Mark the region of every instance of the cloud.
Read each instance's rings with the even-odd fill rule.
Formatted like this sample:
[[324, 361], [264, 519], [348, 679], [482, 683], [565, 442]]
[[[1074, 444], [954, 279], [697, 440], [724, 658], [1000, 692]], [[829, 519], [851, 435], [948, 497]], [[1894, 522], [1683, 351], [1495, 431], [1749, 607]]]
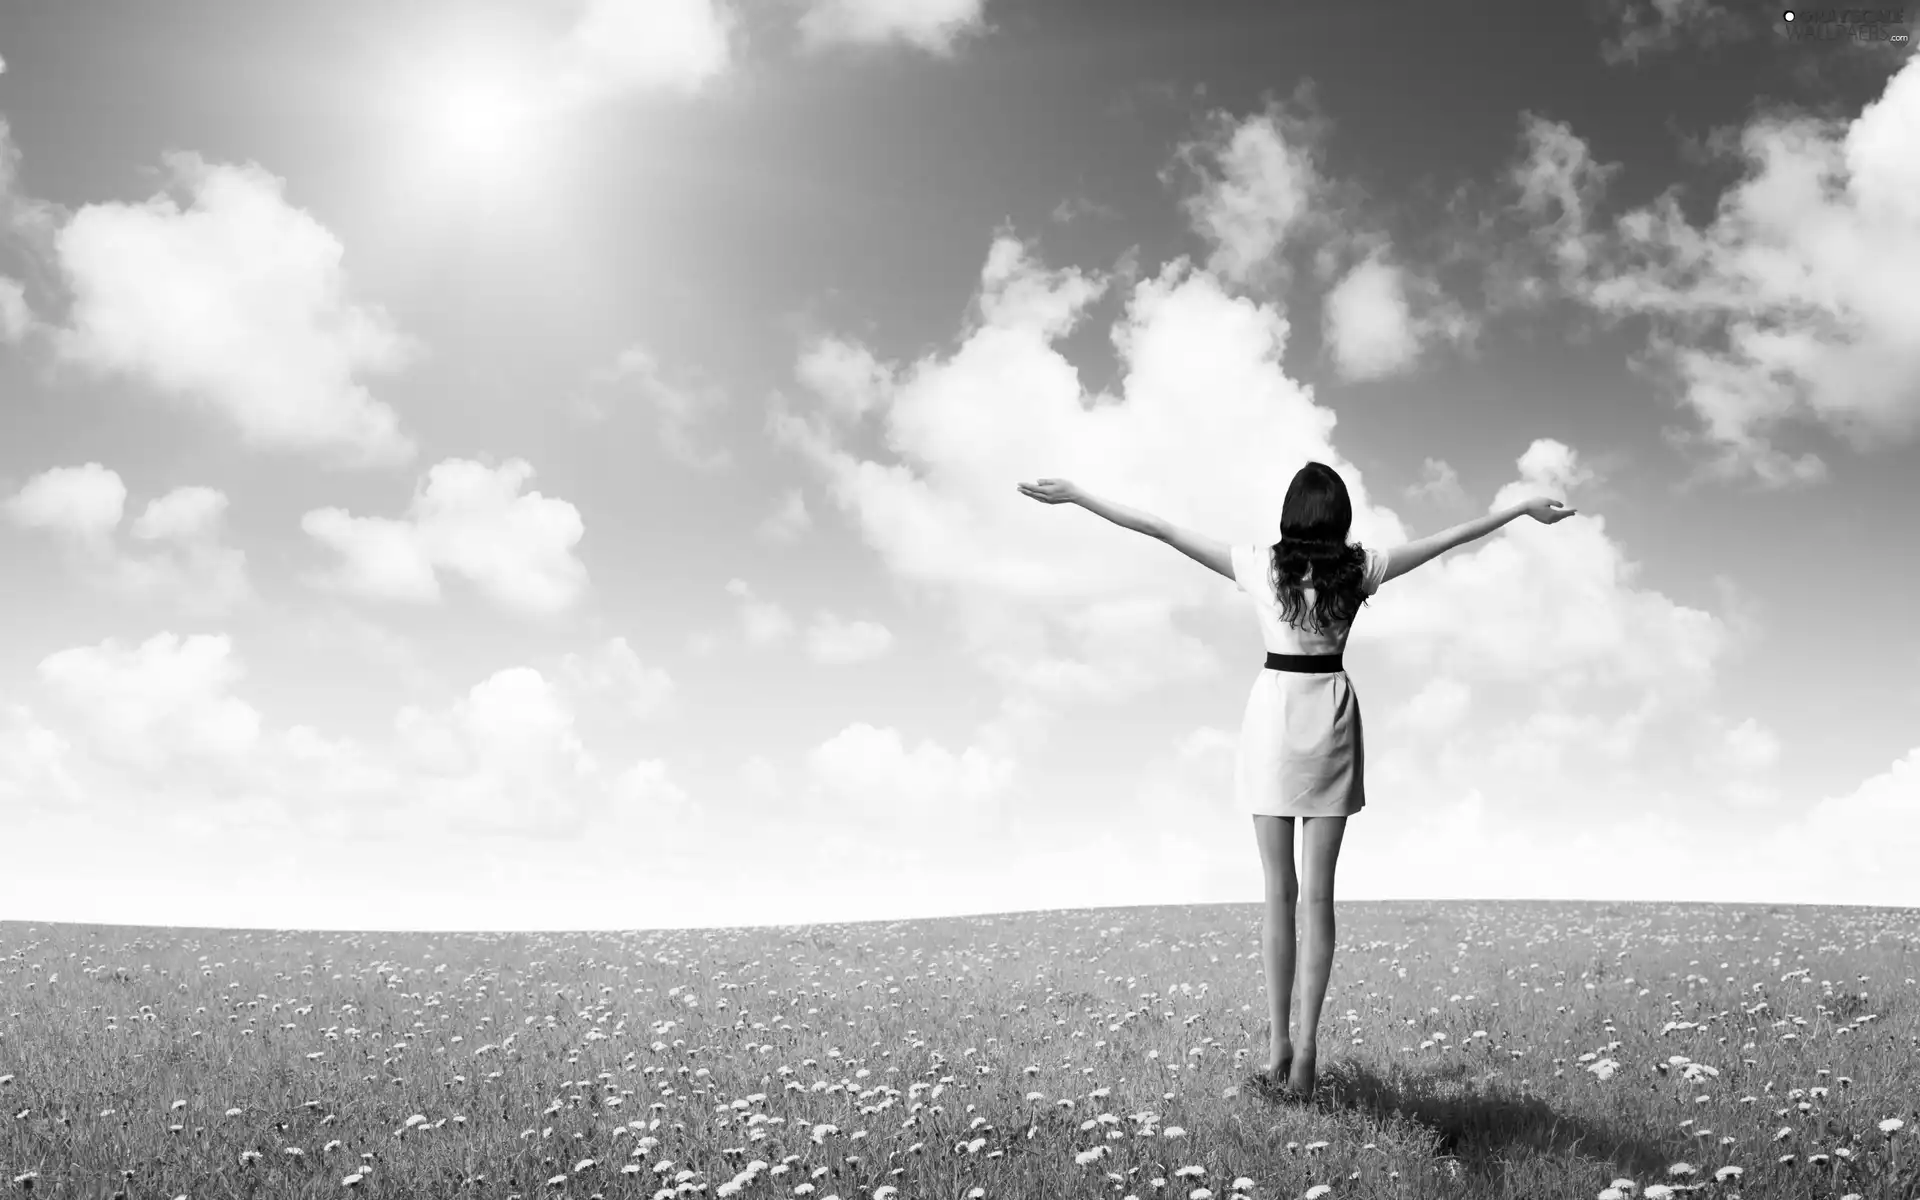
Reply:
[[15, 814], [45, 810], [58, 811], [85, 803], [84, 785], [73, 776], [67, 765], [72, 746], [67, 740], [41, 722], [24, 704], [0, 704], [0, 806]]
[[589, 577], [574, 550], [584, 533], [582, 518], [573, 504], [532, 491], [521, 494], [534, 469], [522, 459], [510, 459], [496, 468], [470, 460], [448, 459], [432, 467], [414, 495], [405, 518], [356, 517], [339, 508], [316, 509], [302, 516], [302, 529], [341, 556], [336, 568], [316, 581], [325, 586], [370, 599], [432, 604], [441, 598], [438, 570], [462, 576], [500, 607], [531, 615], [548, 615], [568, 609], [585, 593]]
[[369, 393], [364, 376], [397, 370], [416, 358], [417, 348], [377, 307], [351, 299], [340, 241], [311, 215], [285, 201], [282, 181], [257, 166], [210, 164], [189, 153], [168, 156], [172, 185], [190, 195], [185, 208], [165, 191], [140, 204], [105, 203], [85, 205], [58, 231], [53, 244], [71, 296], [69, 323], [54, 334], [62, 357], [91, 370], [134, 378], [223, 419], [250, 445], [271, 450], [317, 452], [345, 465], [376, 466], [408, 462], [415, 450], [393, 410]]
[[1920, 58], [1890, 77], [1882, 94], [1851, 121], [1771, 111], [1750, 120], [1735, 143], [1742, 177], [1724, 191], [1704, 227], [1688, 222], [1675, 190], [1602, 226], [1594, 214], [1614, 167], [1597, 164], [1569, 127], [1529, 117], [1522, 160], [1514, 174], [1520, 210], [1537, 221], [1536, 242], [1555, 263], [1556, 286], [1508, 289], [1522, 303], [1566, 295], [1612, 321], [1643, 317], [1651, 323], [1644, 365], [1672, 388], [1699, 421], [1698, 431], [1673, 435], [1706, 451], [1704, 469], [1722, 479], [1745, 475], [1776, 487], [1823, 479], [1827, 465], [1812, 451], [1794, 452], [1775, 443], [1782, 429], [1794, 420], [1818, 422], [1860, 452], [1910, 441], [1920, 429], [1920, 311], [1906, 301], [1920, 269], [1920, 172], [1910, 131], [1920, 119]]
[[[658, 759], [641, 759], [611, 771], [586, 748], [563, 690], [531, 666], [496, 671], [441, 707], [408, 705], [398, 709], [384, 743], [330, 738], [307, 726], [276, 727], [236, 691], [246, 673], [227, 635], [180, 636], [167, 631], [132, 646], [114, 639], [57, 652], [41, 662], [38, 675], [59, 731], [20, 704], [0, 711], [0, 793], [58, 794], [97, 813], [115, 812], [131, 823], [219, 833], [248, 828], [353, 839], [431, 828], [436, 837], [504, 834], [577, 836], [633, 816], [647, 805], [682, 804], [687, 796]], [[618, 664], [624, 643], [615, 643], [603, 660]], [[606, 680], [615, 690], [633, 680], [615, 675]]]
[[1595, 227], [1595, 213], [1620, 165], [1598, 162], [1569, 125], [1528, 112], [1521, 115], [1521, 154], [1508, 175], [1515, 213], [1524, 224], [1524, 245], [1545, 258], [1545, 272], [1536, 269], [1533, 262], [1510, 257], [1494, 261], [1491, 299], [1502, 307], [1538, 303], [1555, 295], [1551, 281], [1556, 281], [1562, 293], [1579, 293], [1586, 278], [1606, 252], [1604, 234]]
[[1679, 48], [1705, 49], [1752, 36], [1760, 27], [1747, 11], [1725, 8], [1711, 0], [1605, 0], [1599, 11], [1616, 26], [1601, 48], [1602, 59], [1611, 65], [1640, 62], [1644, 57], [1671, 52]]
[[892, 370], [865, 347], [838, 337], [823, 337], [814, 341], [801, 352], [794, 372], [799, 382], [828, 403], [840, 417], [857, 420], [876, 407], [895, 384]]
[[98, 586], [138, 599], [167, 603], [199, 615], [218, 615], [232, 610], [253, 597], [243, 552], [224, 542], [224, 516], [229, 503], [224, 493], [208, 487], [182, 486], [150, 501], [129, 529], [132, 540], [145, 548], [135, 552], [116, 541], [128, 491], [117, 473], [95, 462], [80, 466], [52, 468], [32, 478], [3, 505], [6, 515], [18, 526], [50, 532], [60, 539], [80, 573]]
[[725, 586], [726, 592], [740, 601], [740, 616], [744, 634], [750, 646], [765, 647], [783, 642], [795, 631], [796, 625], [791, 616], [777, 604], [757, 599], [745, 582], [739, 579], [731, 579]]
[[801, 490], [796, 488], [788, 491], [783, 497], [778, 508], [765, 519], [756, 529], [756, 535], [763, 539], [778, 542], [792, 542], [812, 526], [812, 520]]
[[1236, 284], [1269, 290], [1278, 300], [1292, 281], [1294, 259], [1310, 250], [1315, 273], [1330, 287], [1323, 300], [1321, 320], [1325, 345], [1339, 374], [1347, 380], [1376, 380], [1409, 371], [1429, 346], [1445, 341], [1466, 342], [1477, 332], [1477, 322], [1428, 275], [1397, 259], [1389, 236], [1368, 211], [1372, 207], [1359, 187], [1328, 178], [1319, 165], [1320, 149], [1331, 125], [1315, 112], [1311, 92], [1303, 89], [1291, 105], [1274, 104], [1240, 119], [1223, 112], [1213, 113], [1199, 136], [1179, 147], [1175, 162], [1191, 179], [1183, 204], [1192, 227], [1211, 248], [1206, 266], [1218, 277]]
[[609, 703], [634, 719], [647, 720], [659, 714], [673, 693], [673, 680], [664, 669], [645, 666], [624, 637], [615, 637], [589, 655], [569, 654], [561, 662], [561, 676], [573, 686], [598, 701]]
[[1475, 323], [1430, 280], [1392, 261], [1385, 252], [1376, 250], [1357, 262], [1326, 295], [1323, 307], [1324, 334], [1341, 377], [1350, 380], [1375, 380], [1406, 373], [1416, 365], [1425, 349], [1438, 342], [1467, 340], [1475, 330]]
[[228, 692], [242, 674], [227, 637], [210, 635], [180, 636], [163, 632], [134, 647], [115, 640], [56, 652], [40, 662], [38, 674], [45, 687], [70, 714], [93, 754], [148, 775], [205, 764], [228, 767], [253, 753], [261, 740], [261, 715], [251, 706]]
[[562, 104], [593, 103], [651, 91], [694, 93], [725, 73], [734, 62], [738, 22], [719, 0], [587, 0], [573, 25], [554, 48], [555, 60], [554, 89]]
[[821, 613], [806, 632], [806, 650], [812, 661], [828, 665], [843, 665], [866, 661], [884, 654], [893, 644], [893, 635], [884, 625], [864, 620], [844, 620], [829, 613]]
[[897, 730], [856, 722], [813, 749], [805, 759], [812, 785], [811, 802], [830, 808], [839, 823], [855, 827], [896, 823], [965, 825], [990, 822], [1016, 775], [1010, 759], [973, 746], [957, 754], [928, 739], [910, 748]]
[[1285, 279], [1280, 253], [1294, 236], [1320, 229], [1330, 188], [1318, 165], [1318, 143], [1326, 125], [1317, 118], [1273, 104], [1264, 111], [1238, 120], [1225, 113], [1213, 113], [1201, 136], [1180, 146], [1176, 160], [1192, 174], [1196, 185], [1182, 202], [1193, 229], [1213, 247], [1207, 266], [1222, 278], [1241, 284]]
[[[893, 577], [933, 598], [948, 615], [956, 647], [1002, 689], [998, 709], [972, 739], [980, 751], [1022, 762], [1065, 723], [1063, 711], [1218, 675], [1222, 660], [1190, 624], [1214, 611], [1247, 620], [1241, 599], [1158, 544], [1106, 526], [1080, 509], [1038, 506], [1016, 493], [1015, 481], [1053, 475], [1230, 542], [1269, 540], [1292, 472], [1310, 458], [1340, 471], [1355, 503], [1354, 538], [1382, 548], [1407, 540], [1404, 526], [1334, 444], [1335, 415], [1281, 369], [1289, 326], [1274, 305], [1232, 293], [1213, 275], [1179, 260], [1130, 284], [1112, 337], [1122, 359], [1116, 392], [1090, 397], [1056, 344], [1115, 280], [1042, 265], [1010, 234], [989, 248], [966, 329], [942, 349], [862, 375], [888, 381], [855, 406], [826, 389], [777, 406], [770, 430], [818, 473], [824, 491]], [[1382, 808], [1405, 802], [1436, 779], [1457, 799], [1475, 787], [1492, 821], [1551, 795], [1560, 814], [1620, 801], [1647, 805], [1707, 741], [1726, 738], [1712, 699], [1717, 669], [1733, 638], [1720, 618], [1651, 589], [1602, 516], [1586, 513], [1549, 527], [1524, 518], [1385, 587], [1355, 625], [1353, 658], [1368, 662], [1363, 706], [1379, 715], [1368, 784]], [[1605, 481], [1571, 446], [1541, 438], [1516, 446], [1513, 475], [1492, 497], [1495, 508], [1544, 492], [1575, 503]], [[1202, 785], [1180, 778], [1155, 784], [1167, 814]], [[1427, 465], [1429, 487], [1458, 493], [1459, 479], [1437, 462]], [[1221, 808], [1220, 821], [1243, 826], [1241, 815]]]
[[950, 55], [963, 36], [984, 31], [985, 0], [808, 0], [799, 24], [803, 43], [814, 48], [835, 44], [872, 45], [900, 42], [940, 56]]
[[24, 286], [16, 280], [0, 276], [0, 341], [10, 345], [18, 345], [35, 326], [35, 318], [27, 302]]
[[1444, 733], [1459, 726], [1469, 712], [1473, 690], [1468, 685], [1448, 676], [1440, 676], [1431, 680], [1409, 699], [1399, 713], [1399, 719], [1417, 731], [1430, 735]]
[[[1730, 638], [1716, 617], [1633, 585], [1639, 569], [1607, 535], [1605, 517], [1584, 512], [1549, 528], [1523, 516], [1468, 552], [1455, 551], [1395, 581], [1354, 629], [1356, 641], [1378, 640], [1404, 660], [1471, 678], [1540, 681], [1557, 688], [1588, 684], [1628, 684], [1696, 691], [1707, 686]], [[1498, 491], [1489, 510], [1504, 508], [1539, 493], [1564, 498], [1578, 508], [1578, 490], [1594, 479], [1569, 447], [1550, 439], [1537, 439], [1517, 461], [1518, 478]]]
[[1359, 262], [1326, 297], [1324, 318], [1326, 335], [1340, 373], [1348, 379], [1376, 379], [1399, 373], [1413, 364], [1421, 346], [1399, 268], [1376, 256]]
[[1765, 877], [1789, 894], [1781, 898], [1803, 902], [1912, 905], [1917, 899], [1911, 864], [1920, 859], [1920, 747], [1916, 747], [1850, 792], [1818, 801], [1792, 822], [1773, 831], [1768, 840], [1770, 864], [1779, 868]]
[[595, 385], [629, 388], [652, 407], [661, 444], [678, 460], [695, 468], [708, 469], [726, 465], [732, 458], [724, 447], [709, 451], [701, 449], [692, 436], [701, 418], [725, 405], [725, 394], [715, 387], [671, 382], [665, 378], [655, 355], [644, 347], [634, 346], [623, 350], [610, 366], [594, 374]]
[[1445, 461], [1428, 457], [1423, 460], [1422, 473], [1419, 480], [1405, 488], [1403, 494], [1410, 498], [1426, 497], [1436, 502], [1449, 505], [1465, 503], [1466, 498], [1455, 469]]
[[92, 462], [79, 467], [54, 467], [30, 479], [4, 506], [8, 516], [20, 527], [52, 531], [97, 546], [108, 542], [121, 521], [128, 490], [116, 472]]

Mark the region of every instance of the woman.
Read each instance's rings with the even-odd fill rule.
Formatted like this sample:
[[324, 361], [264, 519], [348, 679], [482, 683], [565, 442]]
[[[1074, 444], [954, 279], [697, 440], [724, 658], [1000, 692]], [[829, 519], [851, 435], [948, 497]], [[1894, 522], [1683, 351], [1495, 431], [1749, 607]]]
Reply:
[[[1266, 882], [1262, 956], [1268, 990], [1271, 1044], [1266, 1070], [1254, 1080], [1292, 1098], [1308, 1098], [1315, 1086], [1318, 1026], [1330, 974], [1335, 932], [1333, 900], [1335, 869], [1348, 817], [1364, 806], [1364, 752], [1359, 702], [1342, 665], [1342, 654], [1356, 611], [1381, 584], [1524, 514], [1549, 525], [1576, 513], [1556, 500], [1542, 496], [1381, 553], [1346, 542], [1353, 512], [1345, 484], [1335, 470], [1311, 461], [1296, 473], [1284, 497], [1278, 544], [1229, 546], [1154, 517], [1086, 494], [1066, 480], [1043, 479], [1018, 489], [1042, 503], [1079, 505], [1116, 524], [1162, 541], [1236, 583], [1253, 600], [1268, 654], [1248, 697], [1236, 757], [1236, 802], [1252, 815]], [[1295, 906], [1303, 889], [1305, 917], [1300, 950], [1304, 961], [1298, 1038], [1289, 1037], [1295, 961]], [[1295, 819], [1301, 821], [1301, 880], [1296, 879], [1293, 848]]]

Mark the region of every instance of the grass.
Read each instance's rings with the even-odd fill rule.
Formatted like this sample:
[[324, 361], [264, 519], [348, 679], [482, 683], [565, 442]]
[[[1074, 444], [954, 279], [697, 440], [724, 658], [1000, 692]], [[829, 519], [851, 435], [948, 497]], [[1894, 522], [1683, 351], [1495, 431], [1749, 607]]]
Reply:
[[1346, 903], [1321, 1042], [1322, 1085], [1313, 1105], [1284, 1104], [1239, 1086], [1266, 1050], [1264, 1003], [1253, 906], [1075, 911], [861, 925], [550, 935], [335, 934], [0, 924], [0, 1191], [38, 1195], [161, 1197], [447, 1196], [932, 1198], [1547, 1197], [1661, 1196], [1664, 1186], [1728, 1197], [1914, 1197], [1920, 1126], [1920, 966], [1910, 958], [1920, 911], [1675, 905]]

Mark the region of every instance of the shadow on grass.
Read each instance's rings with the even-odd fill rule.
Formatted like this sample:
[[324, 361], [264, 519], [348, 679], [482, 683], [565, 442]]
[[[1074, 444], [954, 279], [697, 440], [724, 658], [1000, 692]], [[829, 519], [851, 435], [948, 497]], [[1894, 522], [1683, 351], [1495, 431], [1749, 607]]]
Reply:
[[1485, 1088], [1466, 1062], [1384, 1074], [1365, 1062], [1341, 1061], [1324, 1065], [1313, 1103], [1324, 1111], [1355, 1110], [1381, 1121], [1397, 1117], [1432, 1133], [1436, 1158], [1455, 1160], [1464, 1171], [1477, 1176], [1499, 1176], [1518, 1160], [1531, 1157], [1611, 1163], [1623, 1176], [1664, 1175], [1673, 1148], [1607, 1123], [1598, 1123], [1559, 1113], [1541, 1097]]

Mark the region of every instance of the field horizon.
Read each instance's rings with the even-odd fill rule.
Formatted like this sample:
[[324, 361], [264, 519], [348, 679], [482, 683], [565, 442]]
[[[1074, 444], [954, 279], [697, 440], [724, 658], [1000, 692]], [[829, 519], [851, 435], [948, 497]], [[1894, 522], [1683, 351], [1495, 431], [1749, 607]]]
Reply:
[[321, 932], [0, 923], [0, 1097], [6, 1107], [0, 1182], [56, 1196], [318, 1196], [352, 1190], [411, 1196], [797, 1196], [820, 1200], [1023, 1197], [1650, 1196], [1697, 1190], [1728, 1196], [1913, 1196], [1915, 1154], [1902, 1152], [1920, 1121], [1920, 992], [1911, 976], [1920, 909], [1639, 902], [1352, 901], [1340, 904], [1340, 941], [1321, 1029], [1322, 1084], [1311, 1105], [1283, 1104], [1247, 1086], [1267, 1038], [1256, 904], [1077, 909], [835, 924], [585, 932]]

